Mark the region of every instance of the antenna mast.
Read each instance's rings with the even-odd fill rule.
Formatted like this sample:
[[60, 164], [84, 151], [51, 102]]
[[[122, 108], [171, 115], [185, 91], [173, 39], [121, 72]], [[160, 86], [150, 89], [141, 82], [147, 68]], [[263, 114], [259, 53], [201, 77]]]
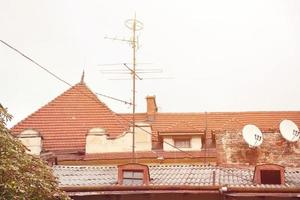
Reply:
[[142, 29], [143, 28], [143, 24], [140, 22], [136, 20], [136, 14], [135, 14], [133, 19], [130, 19], [125, 22], [126, 27], [132, 30], [132, 37], [130, 41], [132, 47], [133, 53], [133, 66], [131, 71], [130, 69], [132, 76], [132, 90], [133, 88], [132, 95], [132, 119], [132, 162], [136, 162], [135, 151], [135, 110], [136, 102], [135, 104], [136, 82], [136, 77], [138, 77], [139, 78], [136, 73], [136, 50], [137, 46], [136, 31], [138, 31]]
[[[135, 100], [136, 86], [136, 78], [140, 80], [142, 80], [142, 78], [137, 74], [136, 67], [136, 52], [138, 48], [138, 39], [136, 35], [136, 31], [138, 31], [142, 29], [144, 24], [136, 19], [136, 14], [134, 14], [134, 18], [133, 19], [129, 19], [125, 21], [125, 25], [128, 29], [132, 30], [132, 37], [129, 39], [124, 39], [105, 37], [107, 39], [115, 40], [129, 43], [131, 45], [132, 49], [133, 56], [132, 59], [132, 68], [130, 68], [126, 63], [122, 63], [129, 71], [132, 76], [132, 127], [132, 162], [136, 162], [135, 149], [135, 131], [136, 127], [135, 118], [136, 98]], [[147, 71], [143, 71], [145, 72], [140, 72], [143, 73], [147, 73]], [[113, 71], [109, 70], [111, 71], [109, 72], [115, 72]]]

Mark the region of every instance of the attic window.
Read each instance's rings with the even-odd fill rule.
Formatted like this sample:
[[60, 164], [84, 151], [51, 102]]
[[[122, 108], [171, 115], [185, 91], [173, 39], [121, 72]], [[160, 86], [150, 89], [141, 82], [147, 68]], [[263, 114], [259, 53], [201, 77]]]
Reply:
[[123, 185], [145, 185], [149, 184], [149, 179], [150, 179], [148, 166], [146, 165], [144, 165], [132, 163], [133, 164], [119, 165], [118, 168], [118, 184]]
[[142, 171], [136, 171], [124, 170], [123, 173], [123, 185], [142, 185], [144, 182], [144, 172]]
[[261, 184], [281, 184], [281, 181], [280, 170], [261, 170], [260, 172], [261, 180]]
[[284, 168], [283, 166], [272, 164], [265, 164], [263, 165], [259, 165], [255, 167], [254, 177], [253, 179], [256, 184], [283, 184], [285, 183]]

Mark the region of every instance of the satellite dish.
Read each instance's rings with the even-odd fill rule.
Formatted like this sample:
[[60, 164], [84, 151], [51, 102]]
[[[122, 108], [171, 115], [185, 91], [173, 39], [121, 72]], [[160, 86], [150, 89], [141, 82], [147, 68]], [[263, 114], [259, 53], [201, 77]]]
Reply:
[[300, 135], [299, 130], [297, 126], [293, 121], [289, 120], [282, 120], [280, 124], [280, 132], [283, 138], [290, 142], [294, 142], [298, 141]]
[[249, 146], [249, 147], [254, 148], [260, 146], [262, 144], [263, 138], [262, 133], [258, 127], [254, 125], [249, 124], [244, 126], [242, 132], [243, 138], [245, 141]]

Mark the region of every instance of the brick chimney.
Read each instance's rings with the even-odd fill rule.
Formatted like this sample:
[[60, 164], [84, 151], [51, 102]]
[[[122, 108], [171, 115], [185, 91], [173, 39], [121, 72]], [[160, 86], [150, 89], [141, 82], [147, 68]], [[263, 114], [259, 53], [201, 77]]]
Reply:
[[156, 96], [148, 96], [146, 97], [147, 103], [147, 110], [148, 120], [152, 120], [154, 119], [154, 115], [155, 115], [158, 109], [157, 108], [155, 97]]

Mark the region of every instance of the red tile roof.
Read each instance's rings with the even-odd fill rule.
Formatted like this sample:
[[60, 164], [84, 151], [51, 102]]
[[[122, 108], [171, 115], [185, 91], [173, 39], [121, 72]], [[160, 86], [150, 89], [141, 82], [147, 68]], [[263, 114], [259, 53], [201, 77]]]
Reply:
[[242, 127], [247, 124], [254, 124], [263, 130], [274, 129], [278, 129], [280, 122], [284, 119], [288, 119], [293, 120], [300, 127], [300, 111], [275, 111], [273, 112], [208, 112], [207, 114], [203, 113], [156, 113], [155, 120], [152, 125], [153, 129], [160, 132], [180, 122], [185, 121], [198, 130], [205, 130], [207, 123], [207, 130], [223, 130], [234, 125], [237, 129]]
[[[152, 137], [154, 141], [157, 141], [158, 135], [161, 132], [165, 132], [169, 130], [173, 131], [184, 132], [181, 128], [177, 126], [180, 124], [184, 124], [188, 125], [187, 129], [191, 131], [196, 130], [200, 132], [204, 132], [207, 127], [208, 132], [213, 131], [233, 130], [237, 131], [241, 130], [244, 125], [249, 124], [253, 124], [259, 127], [263, 131], [270, 131], [278, 130], [280, 122], [285, 119], [293, 120], [300, 128], [300, 111], [259, 111], [257, 112], [219, 112], [197, 113], [156, 113], [153, 122], [151, 122], [154, 135]], [[147, 113], [143, 114], [139, 113], [137, 119], [143, 121], [147, 121]], [[130, 115], [126, 114], [121, 114], [122, 118], [129, 119]]]
[[[11, 129], [12, 133], [16, 135], [25, 129], [36, 129], [44, 137], [43, 146], [44, 150], [56, 151], [67, 150], [85, 150], [85, 139], [89, 129], [98, 127], [106, 129], [107, 133], [112, 137], [118, 136], [128, 129], [129, 123], [132, 119], [132, 114], [117, 114], [110, 110], [104, 103], [100, 101], [88, 87], [82, 82], [77, 84], [31, 115], [16, 125]], [[135, 117], [137, 121], [150, 123], [153, 131], [153, 141], [158, 141], [158, 132], [183, 132], [192, 131], [203, 132], [207, 128], [208, 131], [219, 131], [231, 129], [240, 130], [245, 124], [255, 124], [262, 130], [278, 129], [280, 122], [284, 119], [288, 119], [292, 120], [300, 127], [300, 111], [280, 111], [276, 112], [219, 112], [197, 113], [155, 113], [149, 121], [147, 113], [137, 113]]]
[[198, 133], [202, 131], [202, 130], [195, 128], [190, 122], [184, 121], [180, 121], [178, 122], [177, 122], [170, 126], [165, 129], [160, 130], [160, 132], [167, 133]]
[[43, 137], [43, 148], [50, 151], [74, 149], [81, 150], [85, 150], [85, 143], [86, 135], [91, 128], [99, 127], [105, 129], [109, 135], [113, 137], [121, 134], [128, 129], [128, 122], [127, 122], [112, 111], [102, 102], [97, 98], [94, 94], [85, 84], [81, 82], [72, 87], [56, 98], [20, 122], [11, 129], [12, 133], [16, 135], [26, 129], [34, 129], [40, 132]]

